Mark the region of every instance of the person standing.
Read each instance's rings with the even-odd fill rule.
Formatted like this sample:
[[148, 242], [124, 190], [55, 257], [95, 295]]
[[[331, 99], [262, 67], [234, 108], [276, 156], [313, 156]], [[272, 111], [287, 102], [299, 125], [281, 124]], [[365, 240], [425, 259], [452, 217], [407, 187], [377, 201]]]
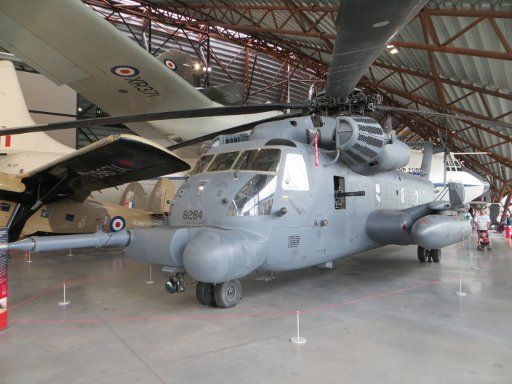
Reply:
[[485, 209], [483, 209], [479, 211], [479, 213], [475, 216], [474, 220], [478, 234], [479, 235], [484, 231], [488, 230], [491, 224], [491, 222], [490, 218]]

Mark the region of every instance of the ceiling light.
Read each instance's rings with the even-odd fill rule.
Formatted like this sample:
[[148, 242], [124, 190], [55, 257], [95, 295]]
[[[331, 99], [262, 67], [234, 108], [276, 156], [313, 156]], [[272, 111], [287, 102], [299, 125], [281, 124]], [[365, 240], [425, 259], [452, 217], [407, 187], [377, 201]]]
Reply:
[[389, 24], [391, 22], [389, 21], [380, 21], [382, 22], [378, 22], [374, 24], [373, 25], [374, 28], [378, 28], [383, 27]]
[[398, 49], [396, 48], [392, 48], [389, 52], [394, 55], [394, 54], [398, 53]]

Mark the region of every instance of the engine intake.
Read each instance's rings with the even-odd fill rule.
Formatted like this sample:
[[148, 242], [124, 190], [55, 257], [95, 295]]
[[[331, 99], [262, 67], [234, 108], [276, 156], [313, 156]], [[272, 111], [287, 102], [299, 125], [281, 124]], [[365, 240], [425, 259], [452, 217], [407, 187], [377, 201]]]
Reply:
[[335, 138], [336, 146], [340, 151], [340, 156], [345, 163], [353, 170], [361, 174], [368, 175], [395, 170], [404, 166], [408, 163], [410, 156], [410, 150], [408, 146], [403, 143], [384, 133], [383, 129], [379, 123], [373, 119], [365, 116], [349, 117], [345, 116], [339, 118], [339, 124], [336, 128], [335, 133]]

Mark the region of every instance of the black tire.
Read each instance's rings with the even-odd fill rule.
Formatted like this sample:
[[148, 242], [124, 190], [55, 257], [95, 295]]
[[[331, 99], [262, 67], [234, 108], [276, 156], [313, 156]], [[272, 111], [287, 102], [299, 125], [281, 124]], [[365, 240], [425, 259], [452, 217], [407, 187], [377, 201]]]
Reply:
[[221, 308], [229, 308], [235, 306], [239, 301], [241, 297], [241, 285], [238, 279], [227, 282], [215, 285], [214, 297], [216, 305]]
[[418, 249], [417, 253], [419, 262], [424, 263], [427, 261], [427, 249], [423, 248], [425, 247], [418, 246]]
[[212, 305], [215, 303], [214, 296], [214, 285], [210, 283], [198, 282], [197, 281], [196, 290], [196, 297], [199, 303], [203, 305]]
[[441, 258], [441, 249], [429, 249], [428, 252], [428, 254], [432, 259], [434, 263], [439, 263]]

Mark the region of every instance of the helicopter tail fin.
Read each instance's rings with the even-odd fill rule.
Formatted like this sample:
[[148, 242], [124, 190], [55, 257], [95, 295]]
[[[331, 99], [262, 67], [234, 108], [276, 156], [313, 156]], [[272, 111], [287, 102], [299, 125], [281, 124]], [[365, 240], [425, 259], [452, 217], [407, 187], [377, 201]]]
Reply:
[[421, 165], [421, 173], [425, 178], [429, 178], [430, 174], [432, 160], [433, 152], [433, 144], [429, 142], [424, 143], [423, 155]]

